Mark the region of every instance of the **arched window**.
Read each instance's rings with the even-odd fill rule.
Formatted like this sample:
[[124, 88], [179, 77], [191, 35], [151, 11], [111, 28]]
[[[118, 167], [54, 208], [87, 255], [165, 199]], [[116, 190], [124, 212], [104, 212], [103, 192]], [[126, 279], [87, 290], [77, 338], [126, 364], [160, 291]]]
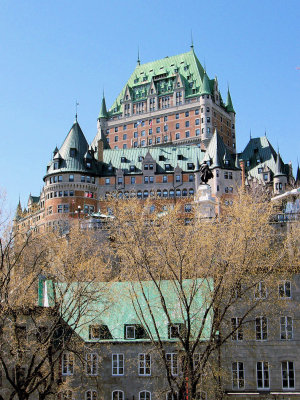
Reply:
[[176, 197], [180, 197], [181, 195], [181, 190], [180, 189], [176, 189]]
[[155, 193], [152, 189], [150, 192], [150, 197], [154, 197], [155, 195]]
[[194, 194], [194, 190], [195, 189], [191, 188], [189, 190], [189, 196], [195, 195]]
[[161, 190], [157, 190], [157, 197], [161, 197]]
[[183, 197], [187, 196], [187, 189], [183, 189], [182, 192], [182, 196], [185, 196]]
[[97, 400], [97, 391], [95, 390], [88, 390], [87, 392], [86, 390], [85, 396], [85, 400]]
[[118, 198], [122, 199], [123, 197], [123, 193], [122, 192], [118, 192]]
[[136, 197], [136, 192], [135, 191], [131, 191], [130, 194], [131, 199], [132, 198]]
[[140, 198], [138, 199], [142, 198], [142, 191], [138, 191], [137, 194], [137, 198]]
[[124, 197], [127, 198], [129, 198], [129, 192], [127, 191], [124, 192]]
[[115, 390], [117, 391], [113, 391], [112, 394], [112, 400], [124, 400], [124, 392], [119, 390]]
[[151, 400], [151, 392], [147, 391], [143, 391], [139, 392], [139, 400]]
[[163, 191], [163, 197], [168, 197], [168, 192], [165, 188]]
[[145, 190], [144, 193], [143, 197], [146, 198], [148, 198], [149, 194], [148, 190]]
[[169, 197], [174, 197], [174, 190], [172, 189], [170, 189], [169, 193]]
[[151, 214], [152, 213], [155, 211], [155, 205], [151, 205], [149, 210]]

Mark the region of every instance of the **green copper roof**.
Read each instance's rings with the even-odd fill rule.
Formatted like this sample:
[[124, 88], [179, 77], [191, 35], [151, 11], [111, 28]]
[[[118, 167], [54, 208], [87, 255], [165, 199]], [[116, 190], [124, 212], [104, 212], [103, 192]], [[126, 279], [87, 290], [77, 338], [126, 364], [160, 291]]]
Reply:
[[102, 118], [107, 118], [108, 116], [106, 105], [105, 98], [103, 94], [103, 96], [101, 106], [100, 112], [98, 117], [99, 119]]
[[[90, 301], [85, 307], [86, 311], [80, 319], [76, 333], [85, 341], [100, 341], [95, 339], [89, 339], [89, 325], [106, 325], [112, 337], [109, 341], [128, 342], [134, 341], [124, 338], [124, 325], [142, 325], [145, 329], [147, 324], [154, 338], [157, 338], [153, 321], [146, 303], [150, 304], [161, 340], [168, 340], [168, 329], [169, 323], [162, 306], [158, 289], [152, 281], [144, 281], [141, 288], [140, 283], [136, 282], [94, 283], [87, 286], [93, 295], [94, 301]], [[191, 329], [192, 333], [196, 337], [213, 288], [213, 283], [211, 279], [203, 280], [183, 280], [183, 287], [190, 304], [193, 317]], [[182, 301], [178, 295], [179, 287], [177, 281], [159, 281], [160, 285], [172, 323], [185, 323], [186, 315]], [[61, 283], [57, 288], [57, 298], [59, 292], [63, 297], [63, 317], [72, 328], [72, 323], [77, 317], [76, 313], [71, 319], [68, 314], [68, 310], [73, 308], [72, 304], [76, 302], [72, 295], [78, 290], [78, 286], [84, 287], [85, 283], [75, 283], [65, 292]], [[209, 313], [201, 339], [204, 340], [209, 338], [213, 313]], [[49, 306], [53, 305], [53, 290], [47, 281]], [[39, 304], [46, 304], [40, 298], [43, 294], [42, 290], [39, 290]], [[144, 338], [134, 340], [148, 340]], [[146, 296], [145, 300], [142, 290]], [[143, 311], [141, 315], [139, 308]]]
[[298, 164], [296, 176], [296, 180], [295, 183], [300, 184], [300, 168]]
[[[185, 97], [199, 96], [201, 90], [204, 74], [204, 70], [192, 48], [189, 52], [174, 56], [168, 57], [155, 61], [143, 64], [137, 66], [110, 109], [109, 114], [117, 114], [122, 112], [122, 103], [127, 85], [133, 101], [140, 101], [148, 96], [151, 82], [153, 79], [158, 95], [169, 94], [173, 92], [173, 85], [175, 78], [179, 75], [185, 87]], [[214, 80], [210, 81], [206, 75], [204, 85], [205, 89], [208, 93], [212, 93]]]
[[[207, 148], [204, 156], [203, 161], [211, 161], [211, 168], [217, 168], [232, 169], [236, 169], [235, 164], [235, 157], [228, 149], [225, 145], [221, 137], [217, 132], [216, 129], [211, 139]], [[225, 163], [226, 159], [228, 162], [228, 164]]]
[[202, 83], [200, 91], [200, 94], [203, 95], [208, 94], [206, 95], [211, 95], [211, 91], [209, 78], [208, 77], [206, 73], [206, 71], [204, 71], [204, 74]]
[[[258, 172], [259, 168], [265, 169], [269, 169], [275, 175], [276, 161], [277, 157], [276, 152], [269, 141], [266, 136], [256, 138], [251, 138], [248, 143], [244, 150], [240, 155], [240, 159], [242, 159], [245, 163], [245, 170], [251, 177], [259, 179], [261, 176]], [[289, 167], [283, 164], [283, 170], [285, 174], [288, 173], [287, 168]], [[249, 166], [248, 167], [247, 162], [249, 162]]]
[[103, 160], [105, 164], [113, 166], [116, 169], [123, 169], [126, 173], [130, 173], [130, 165], [134, 165], [135, 169], [134, 174], [142, 170], [142, 162], [148, 152], [152, 158], [156, 161], [157, 167], [157, 172], [163, 173], [165, 170], [165, 165], [170, 164], [173, 170], [177, 165], [184, 171], [194, 172], [188, 168], [188, 163], [194, 163], [194, 170], [196, 170], [197, 164], [197, 160], [202, 161], [204, 154], [198, 146], [176, 146], [172, 147], [162, 146], [150, 148], [145, 147], [137, 148], [104, 150], [103, 155]]
[[277, 154], [276, 162], [275, 166], [274, 177], [282, 176], [285, 175], [282, 170], [282, 163], [281, 158], [279, 152]]
[[[54, 158], [51, 162], [47, 172], [46, 176], [50, 174], [64, 172], [85, 172], [91, 174], [95, 174], [97, 171], [97, 166], [95, 160], [87, 160], [91, 162], [91, 168], [86, 168], [85, 156], [89, 148], [89, 146], [77, 120], [76, 120], [72, 126], [61, 147], [56, 155], [54, 155]], [[59, 168], [54, 170], [54, 165], [55, 161], [59, 161]], [[74, 154], [71, 154], [71, 149], [74, 150]], [[60, 154], [58, 159], [57, 154]]]
[[228, 112], [232, 112], [235, 113], [235, 110], [234, 110], [232, 102], [230, 92], [228, 88], [227, 97], [226, 105], [226, 109]]

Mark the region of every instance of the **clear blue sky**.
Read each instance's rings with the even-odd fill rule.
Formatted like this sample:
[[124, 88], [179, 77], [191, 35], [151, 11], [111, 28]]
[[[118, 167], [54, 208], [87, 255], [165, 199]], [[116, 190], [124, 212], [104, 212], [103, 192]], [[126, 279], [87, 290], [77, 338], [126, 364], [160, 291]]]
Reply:
[[5, 188], [11, 210], [17, 205], [19, 194], [24, 207], [29, 194], [38, 195], [43, 184], [42, 179], [52, 152], [56, 145], [60, 146], [73, 122], [75, 111], [75, 99], [79, 101], [79, 122], [89, 142], [96, 133], [96, 121], [100, 106], [102, 91], [104, 86], [108, 106], [110, 106], [135, 68], [139, 45], [141, 63], [189, 51], [191, 30], [193, 34], [195, 51], [200, 61], [205, 64], [209, 78], [217, 75], [222, 94], [225, 98], [228, 82], [237, 116], [236, 130], [238, 152], [243, 149], [249, 138], [250, 128], [253, 137], [264, 135], [265, 130], [274, 147], [278, 146], [285, 162], [292, 161], [295, 173], [300, 146], [300, 68], [300, 28], [300, 0], [209, 1], [131, 0], [124, 1], [78, 0], [2, 0], [0, 15], [0, 70], [1, 172], [0, 187]]

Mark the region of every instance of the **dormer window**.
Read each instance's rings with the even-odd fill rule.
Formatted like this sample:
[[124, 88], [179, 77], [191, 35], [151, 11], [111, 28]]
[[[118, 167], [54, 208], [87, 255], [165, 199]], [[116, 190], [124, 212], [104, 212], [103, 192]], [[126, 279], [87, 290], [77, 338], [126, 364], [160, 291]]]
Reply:
[[55, 161], [57, 162], [54, 162], [53, 170], [54, 168], [54, 170], [59, 169], [59, 162]]
[[108, 167], [108, 171], [112, 171], [112, 166], [110, 164]]
[[164, 161], [164, 159], [165, 159], [163, 155], [159, 155], [159, 161]]
[[125, 338], [128, 339], [135, 339], [136, 335], [136, 330], [134, 325], [127, 325], [125, 328]]
[[228, 166], [229, 166], [229, 160], [225, 160], [225, 165]]
[[179, 337], [180, 329], [180, 324], [171, 324], [173, 325], [169, 325], [169, 338], [171, 339], [175, 339]]
[[194, 168], [194, 164], [192, 163], [188, 163], [187, 166], [188, 170], [193, 170]]
[[148, 164], [144, 164], [144, 170], [148, 170], [149, 168]]
[[257, 163], [258, 165], [261, 161], [260, 158], [257, 158]]
[[171, 169], [171, 164], [165, 164], [165, 169], [166, 171], [170, 171]]
[[139, 156], [138, 159], [139, 162], [142, 162], [143, 160], [143, 156]]
[[71, 148], [70, 151], [70, 157], [75, 157], [76, 155], [76, 149], [75, 148]]
[[86, 162], [86, 168], [89, 168], [87, 169], [91, 168], [91, 162]]
[[107, 325], [90, 325], [89, 328], [89, 338], [90, 340], [97, 339], [111, 339], [112, 337]]
[[135, 170], [135, 166], [134, 165], [130, 165], [130, 172], [134, 172]]
[[124, 157], [121, 157], [121, 163], [125, 163], [126, 161], [126, 157], [122, 156]]
[[250, 160], [247, 160], [246, 162], [246, 166], [249, 167], [250, 167]]

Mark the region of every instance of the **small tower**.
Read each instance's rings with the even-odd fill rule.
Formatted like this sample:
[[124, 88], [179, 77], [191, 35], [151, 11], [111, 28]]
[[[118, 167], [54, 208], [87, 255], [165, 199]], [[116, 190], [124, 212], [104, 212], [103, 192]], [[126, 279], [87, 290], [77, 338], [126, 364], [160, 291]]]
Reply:
[[203, 121], [205, 121], [201, 124], [202, 130], [202, 135], [201, 135], [205, 148], [207, 148], [209, 142], [213, 134], [212, 129], [212, 115], [211, 117], [212, 109], [212, 96], [209, 79], [205, 70], [204, 72], [201, 88], [200, 95], [200, 105], [203, 109]]
[[97, 137], [99, 138], [105, 134], [107, 127], [108, 113], [107, 111], [105, 97], [103, 91], [103, 94], [100, 111], [99, 114], [97, 121]]
[[226, 110], [229, 113], [231, 121], [231, 132], [232, 136], [233, 148], [236, 149], [235, 130], [235, 110], [234, 110], [231, 97], [229, 87], [228, 88], [227, 97], [226, 106], [225, 104]]
[[287, 180], [287, 176], [283, 172], [282, 167], [282, 163], [279, 152], [278, 150], [274, 174], [273, 184], [273, 188], [274, 194], [280, 194], [284, 192], [286, 188]]

